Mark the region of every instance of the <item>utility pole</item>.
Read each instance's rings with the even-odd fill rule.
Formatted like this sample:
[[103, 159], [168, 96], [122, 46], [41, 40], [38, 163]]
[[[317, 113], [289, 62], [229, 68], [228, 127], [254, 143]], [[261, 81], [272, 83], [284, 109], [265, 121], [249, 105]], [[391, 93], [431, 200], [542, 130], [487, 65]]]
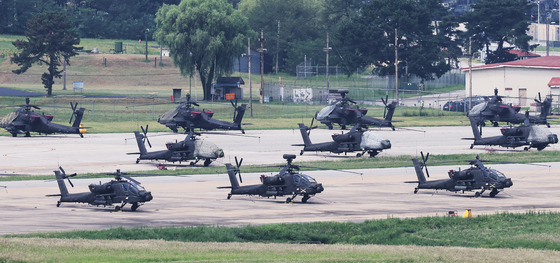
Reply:
[[469, 67], [469, 112], [472, 108], [472, 37], [469, 37], [469, 61], [468, 59]]
[[280, 29], [280, 20], [278, 20], [277, 38], [276, 56], [275, 74], [278, 74], [279, 62], [279, 47]]
[[264, 52], [266, 52], [266, 49], [264, 49], [264, 40], [265, 42], [263, 30], [261, 30], [261, 35], [259, 39], [260, 43], [261, 43], [261, 47], [257, 50], [260, 54], [260, 62], [261, 68], [260, 66], [261, 78], [260, 97], [260, 101], [261, 105], [263, 103], [264, 95]]
[[146, 29], [145, 34], [145, 42], [146, 40], [145, 47], [145, 61], [148, 62], [148, 41], [147, 37], [149, 30], [150, 29]]
[[395, 28], [394, 49], [395, 47], [395, 65], [394, 63], [395, 69], [395, 91], [397, 104], [398, 106], [399, 101], [399, 97], [398, 88], [399, 90], [398, 81], [398, 34], [397, 28]]
[[66, 90], [66, 60], [63, 56], [63, 74], [64, 72], [63, 77], [63, 89], [61, 90]]
[[329, 75], [329, 51], [333, 48], [329, 47], [329, 35], [327, 31], [326, 45], [327, 44], [326, 48], [322, 49], [326, 52], [326, 80], [327, 92], [327, 96], [328, 96], [330, 88]]
[[249, 86], [250, 90], [249, 97], [249, 101], [250, 117], [253, 117], [252, 98], [252, 90], [251, 71], [251, 60], [252, 54], [251, 56], [250, 38], [248, 38], [248, 53], [241, 55], [248, 58], [248, 70]]

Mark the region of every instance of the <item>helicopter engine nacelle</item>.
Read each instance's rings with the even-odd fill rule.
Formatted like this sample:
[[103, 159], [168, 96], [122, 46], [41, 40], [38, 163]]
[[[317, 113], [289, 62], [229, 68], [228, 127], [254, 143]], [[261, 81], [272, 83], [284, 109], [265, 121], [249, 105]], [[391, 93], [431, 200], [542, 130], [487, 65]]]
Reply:
[[349, 133], [345, 134], [334, 134], [332, 135], [332, 139], [337, 142], [343, 142], [354, 141], [354, 135]]
[[366, 115], [368, 111], [368, 109], [366, 108], [360, 108], [359, 110], [362, 115]]
[[285, 182], [284, 181], [280, 176], [263, 176], [261, 177], [263, 184], [268, 185], [281, 185]]
[[184, 148], [183, 143], [176, 143], [168, 142], [170, 143], [166, 143], [166, 145], [167, 149], [173, 151], [177, 151], [184, 150], [185, 146]]
[[95, 184], [91, 184], [90, 183], [89, 188], [92, 193], [101, 194], [113, 193], [113, 188], [111, 184], [101, 184], [99, 185]]
[[470, 171], [466, 170], [462, 171], [458, 171], [450, 170], [448, 173], [449, 177], [456, 180], [469, 180], [473, 179], [473, 175]]
[[517, 127], [515, 128], [502, 128], [501, 131], [502, 135], [507, 136], [520, 136], [524, 135], [521, 133], [523, 133], [521, 129], [518, 129]]

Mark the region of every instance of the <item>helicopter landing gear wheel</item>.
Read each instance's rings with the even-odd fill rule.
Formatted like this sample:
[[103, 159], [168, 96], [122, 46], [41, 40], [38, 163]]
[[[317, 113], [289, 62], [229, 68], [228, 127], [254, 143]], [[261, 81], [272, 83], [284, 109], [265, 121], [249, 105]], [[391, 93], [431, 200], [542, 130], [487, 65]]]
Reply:
[[139, 157], [138, 159], [137, 157], [136, 164], [138, 164], [140, 160]]
[[213, 161], [210, 159], [206, 159], [204, 162], [204, 166], [206, 167], [210, 166], [208, 165]]
[[84, 137], [82, 133], [79, 134], [79, 135], [82, 139]]
[[358, 157], [358, 158], [362, 156], [362, 153], [358, 153], [357, 152], [356, 157]]
[[57, 202], [56, 206], [59, 207], [60, 207], [61, 203], [62, 202], [58, 201]]
[[191, 166], [195, 166], [195, 162], [190, 162], [189, 166], [190, 165]]
[[121, 207], [119, 206], [115, 206], [114, 210], [115, 212], [119, 212], [121, 209]]
[[342, 130], [345, 130], [346, 129], [346, 125], [340, 125]]
[[287, 198], [285, 203], [291, 203], [292, 202], [292, 198], [288, 198], [290, 197]]
[[26, 132], [25, 133], [25, 137], [30, 137], [30, 132], [28, 131]]
[[303, 155], [304, 154], [304, 150], [301, 150], [300, 153], [300, 155]]
[[475, 192], [475, 197], [480, 197], [481, 193], [479, 192]]
[[470, 147], [470, 149], [473, 149], [474, 145], [475, 144], [471, 144]]
[[134, 202], [131, 207], [131, 211], [136, 211], [139, 206], [140, 205], [136, 202]]
[[230, 192], [227, 196], [228, 201], [231, 197], [232, 195]]
[[331, 124], [327, 124], [328, 129], [331, 130], [333, 129], [333, 125]]
[[370, 158], [376, 157], [375, 156], [380, 152], [377, 151], [371, 151], [369, 152]]
[[310, 198], [310, 196], [306, 194], [303, 196], [301, 203], [302, 202], [303, 203], [307, 203], [307, 202]]
[[498, 194], [498, 190], [495, 188], [493, 189], [492, 190], [489, 195], [490, 197], [494, 197]]
[[12, 134], [12, 137], [17, 137], [17, 132], [15, 132], [10, 134]]
[[528, 151], [529, 149], [529, 147], [525, 147], [524, 150], [524, 151]]
[[414, 194], [418, 194], [417, 193], [419, 189], [417, 188], [416, 189], [415, 187]]

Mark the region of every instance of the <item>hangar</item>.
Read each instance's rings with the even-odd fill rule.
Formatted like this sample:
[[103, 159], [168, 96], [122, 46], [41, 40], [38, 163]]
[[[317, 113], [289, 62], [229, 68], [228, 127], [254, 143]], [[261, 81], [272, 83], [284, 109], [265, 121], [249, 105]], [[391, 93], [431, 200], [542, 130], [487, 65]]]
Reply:
[[[556, 77], [560, 77], [560, 57], [556, 56], [544, 56], [508, 62], [483, 65], [472, 67], [472, 95], [478, 95], [489, 96], [493, 95], [493, 91], [496, 87], [500, 95], [509, 97], [504, 99], [506, 103], [511, 103], [522, 106], [531, 106], [533, 99], [538, 97], [538, 91], [542, 96], [551, 94], [551, 89], [548, 85], [552, 78]], [[469, 85], [468, 68], [462, 68], [467, 75], [465, 83], [466, 91], [466, 95], [469, 96]], [[558, 102], [557, 94], [553, 99]]]

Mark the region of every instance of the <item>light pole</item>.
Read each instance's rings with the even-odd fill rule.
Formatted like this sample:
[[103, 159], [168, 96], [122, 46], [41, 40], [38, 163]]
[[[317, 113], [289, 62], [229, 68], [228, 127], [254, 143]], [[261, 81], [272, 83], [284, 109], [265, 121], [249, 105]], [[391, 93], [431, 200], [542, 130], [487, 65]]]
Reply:
[[147, 63], [148, 61], [148, 41], [147, 37], [149, 30], [150, 29], [146, 29], [145, 34], [145, 43], [146, 41], [145, 45], [146, 43], [145, 48], [145, 59]]
[[251, 71], [251, 57], [250, 38], [248, 38], [248, 51], [246, 54], [242, 54], [243, 57], [247, 57], [248, 59], [248, 70], [249, 86], [250, 90], [249, 97], [249, 101], [250, 117], [253, 117], [252, 100], [252, 90]]
[[537, 42], [540, 43], [540, 33], [539, 35], [540, 27], [540, 1], [537, 1], [538, 11], [538, 16], [537, 20], [538, 24], [537, 29]]

